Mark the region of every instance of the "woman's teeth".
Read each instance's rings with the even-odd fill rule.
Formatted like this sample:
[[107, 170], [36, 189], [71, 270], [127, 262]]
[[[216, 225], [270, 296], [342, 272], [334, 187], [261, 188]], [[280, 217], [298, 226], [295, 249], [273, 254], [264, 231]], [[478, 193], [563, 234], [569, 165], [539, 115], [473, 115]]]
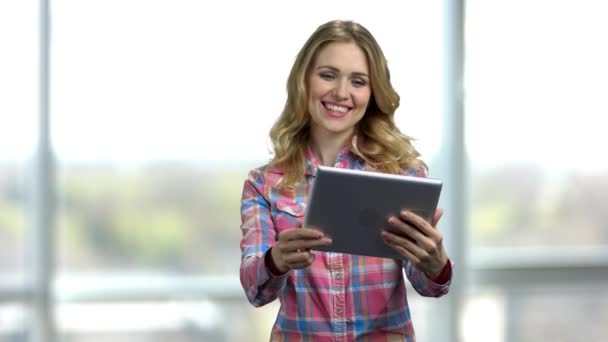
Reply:
[[325, 107], [335, 112], [339, 112], [343, 113], [348, 111], [350, 109], [347, 107], [339, 106], [331, 104], [329, 104], [325, 103]]

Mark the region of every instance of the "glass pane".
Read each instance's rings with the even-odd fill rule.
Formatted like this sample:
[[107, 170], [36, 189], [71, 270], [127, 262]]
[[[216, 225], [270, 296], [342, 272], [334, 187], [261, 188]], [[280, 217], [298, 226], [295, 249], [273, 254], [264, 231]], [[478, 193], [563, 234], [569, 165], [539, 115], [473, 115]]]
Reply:
[[23, 169], [22, 163], [15, 161], [0, 161], [0, 284], [5, 277], [14, 279], [18, 274], [22, 274], [24, 267], [24, 259], [25, 205], [25, 196], [24, 181], [22, 177]]
[[[210, 272], [233, 273], [238, 271], [240, 230], [239, 201], [247, 171], [268, 161], [268, 131], [283, 107], [285, 83], [295, 55], [313, 29], [336, 14], [360, 18], [381, 40], [389, 61], [407, 61], [391, 63], [391, 74], [404, 99], [399, 121], [407, 133], [419, 139], [421, 149], [430, 160], [438, 137], [428, 134], [442, 107], [435, 101], [427, 101], [440, 95], [440, 13], [438, 5], [405, 5], [409, 20], [395, 20], [391, 26], [384, 25], [388, 16], [403, 16], [395, 12], [370, 15], [367, 2], [317, 3], [328, 7], [327, 19], [304, 15], [271, 3], [252, 3], [244, 1], [208, 2], [63, 0], [54, 2], [52, 74], [53, 104], [53, 139], [59, 161], [59, 230], [60, 272], [91, 271], [148, 271], [172, 273]], [[249, 9], [262, 13], [265, 6], [284, 13], [263, 18], [247, 15]], [[263, 53], [243, 55], [243, 51], [257, 51], [271, 49], [272, 55]], [[227, 18], [239, 25], [223, 31]], [[304, 7], [316, 14], [315, 5]], [[277, 39], [282, 47], [276, 50]]]
[[473, 293], [468, 298], [462, 322], [466, 341], [470, 342], [485, 341], [496, 342], [517, 341], [521, 342], [544, 341], [566, 342], [575, 341], [606, 341], [608, 337], [608, 292], [604, 283], [602, 287], [597, 285], [573, 287], [568, 288], [556, 286], [540, 288], [529, 287], [509, 290], [505, 289], [493, 290], [488, 289]]
[[0, 342], [23, 342], [27, 341], [26, 326], [27, 325], [26, 318], [26, 312], [23, 306], [19, 304], [3, 303], [0, 306]]
[[118, 164], [88, 163], [64, 163], [61, 175], [62, 204], [60, 214], [62, 267], [63, 271], [87, 271], [93, 269], [97, 272], [122, 271], [148, 272], [152, 270], [173, 273], [238, 273], [239, 264], [238, 243], [240, 236], [239, 198], [246, 165], [235, 168], [222, 164], [173, 163], [169, 162], [122, 169]]
[[36, 128], [38, 85], [38, 68], [37, 1], [13, 1], [0, 1], [0, 45], [2, 49], [0, 64], [0, 209], [0, 284], [5, 277], [13, 278], [11, 274], [22, 273], [24, 269], [24, 245], [26, 190], [29, 168], [28, 163], [33, 150]]
[[158, 342], [171, 341], [190, 342], [267, 341], [277, 308], [274, 304], [257, 310], [245, 302], [217, 302], [204, 300], [195, 302], [141, 302], [131, 303], [117, 302], [60, 304], [58, 314], [58, 323], [62, 342]]
[[494, 289], [484, 289], [470, 294], [466, 300], [464, 307], [463, 314], [460, 322], [465, 342], [505, 342], [510, 341], [505, 339], [506, 320], [505, 309], [505, 300], [501, 293]]
[[511, 304], [518, 312], [511, 317], [516, 328], [510, 340], [523, 342], [544, 340], [559, 342], [578, 341], [582, 340], [589, 341], [608, 341], [608, 292], [605, 285], [601, 288], [564, 289], [551, 291], [536, 291], [516, 293]]
[[605, 224], [608, 218], [605, 204], [608, 200], [608, 158], [604, 158], [604, 146], [608, 145], [604, 122], [608, 107], [605, 96], [608, 92], [608, 47], [605, 43], [605, 33], [608, 29], [604, 14], [608, 11], [608, 3], [599, 1], [522, 1], [475, 0], [467, 2], [466, 49], [466, 111], [467, 150], [470, 162], [470, 222], [472, 230], [472, 245], [476, 247], [517, 246], [595, 246], [608, 244], [608, 231]]

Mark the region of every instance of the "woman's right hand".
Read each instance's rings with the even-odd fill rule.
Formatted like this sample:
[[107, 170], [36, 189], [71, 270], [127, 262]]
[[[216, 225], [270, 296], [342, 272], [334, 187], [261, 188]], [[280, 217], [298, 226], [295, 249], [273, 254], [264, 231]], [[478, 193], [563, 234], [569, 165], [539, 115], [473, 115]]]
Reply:
[[271, 248], [271, 257], [274, 264], [281, 273], [285, 273], [291, 269], [298, 269], [305, 268], [311, 265], [315, 258], [315, 254], [312, 253], [311, 248], [331, 245], [332, 241], [319, 230], [310, 228], [291, 228], [280, 232], [278, 242]]

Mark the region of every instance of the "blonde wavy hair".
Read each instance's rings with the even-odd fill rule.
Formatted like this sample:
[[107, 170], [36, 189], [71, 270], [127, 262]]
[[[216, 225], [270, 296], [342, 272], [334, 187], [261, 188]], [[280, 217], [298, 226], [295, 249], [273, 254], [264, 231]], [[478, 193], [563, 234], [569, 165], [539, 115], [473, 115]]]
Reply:
[[357, 145], [352, 150], [365, 160], [369, 166], [381, 172], [397, 174], [410, 167], [426, 166], [422, 161], [418, 160], [419, 154], [412, 144], [410, 137], [400, 132], [394, 122], [394, 114], [399, 105], [400, 97], [392, 87], [386, 59], [376, 40], [366, 28], [356, 22], [335, 20], [321, 25], [309, 38], [299, 52], [293, 65], [287, 81], [287, 99], [284, 109], [270, 131], [270, 138], [274, 152], [274, 156], [269, 165], [269, 170], [276, 166], [283, 171], [282, 187], [291, 187], [304, 178], [306, 155], [306, 149], [308, 145], [311, 118], [307, 108], [308, 92], [307, 83], [311, 68], [320, 50], [332, 42], [354, 42], [365, 52], [369, 64], [370, 76], [371, 96], [367, 110], [355, 128]]

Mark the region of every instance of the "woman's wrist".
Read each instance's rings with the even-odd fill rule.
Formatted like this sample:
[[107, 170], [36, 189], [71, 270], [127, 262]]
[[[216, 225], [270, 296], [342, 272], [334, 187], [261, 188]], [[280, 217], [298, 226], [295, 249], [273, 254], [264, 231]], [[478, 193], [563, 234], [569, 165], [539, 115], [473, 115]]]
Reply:
[[288, 267], [286, 270], [282, 271], [276, 264], [273, 257], [273, 252], [272, 254], [273, 247], [272, 247], [266, 252], [265, 257], [265, 264], [267, 269], [271, 275], [276, 276], [282, 276], [286, 274], [290, 269]]
[[427, 274], [427, 277], [432, 281], [438, 284], [445, 284], [450, 280], [451, 276], [451, 263], [449, 258], [448, 258], [442, 269], [439, 273], [432, 275]]

